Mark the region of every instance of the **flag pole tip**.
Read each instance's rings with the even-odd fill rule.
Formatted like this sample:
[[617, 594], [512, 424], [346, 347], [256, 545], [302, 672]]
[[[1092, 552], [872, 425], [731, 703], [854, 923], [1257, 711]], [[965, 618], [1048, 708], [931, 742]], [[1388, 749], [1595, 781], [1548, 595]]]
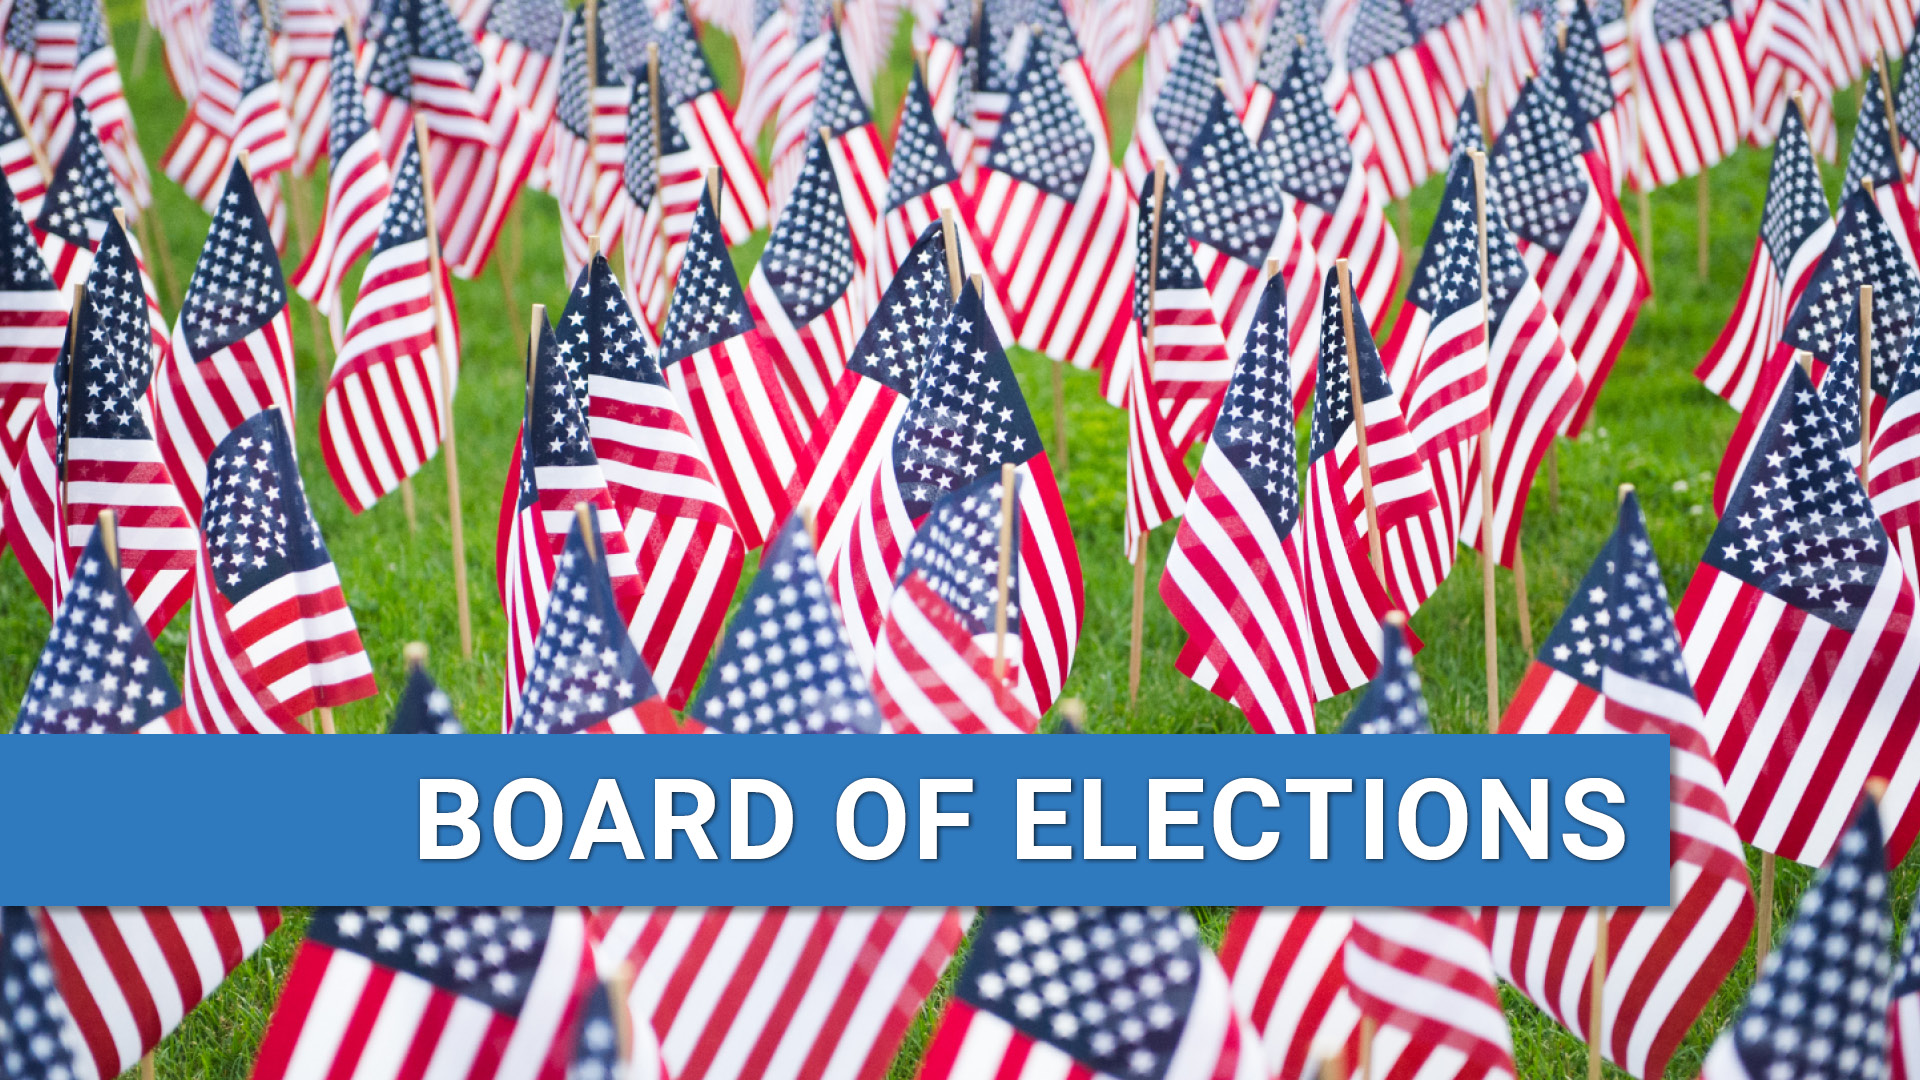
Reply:
[[1870, 795], [1876, 803], [1884, 802], [1889, 786], [1888, 782], [1884, 777], [1872, 776], [1867, 779], [1864, 786], [1866, 793]]
[[424, 667], [428, 656], [428, 647], [424, 642], [414, 641], [406, 644], [403, 649], [403, 659], [409, 673]]
[[1635, 485], [1629, 482], [1623, 482], [1618, 486], [1617, 493], [1618, 502], [1624, 503], [1627, 497], [1636, 491]]
[[1084, 733], [1088, 710], [1084, 701], [1076, 696], [1062, 699], [1059, 703], [1058, 710], [1062, 727], [1073, 733]]
[[1383, 620], [1386, 625], [1404, 630], [1407, 625], [1407, 616], [1399, 610], [1394, 610], [1387, 613]]

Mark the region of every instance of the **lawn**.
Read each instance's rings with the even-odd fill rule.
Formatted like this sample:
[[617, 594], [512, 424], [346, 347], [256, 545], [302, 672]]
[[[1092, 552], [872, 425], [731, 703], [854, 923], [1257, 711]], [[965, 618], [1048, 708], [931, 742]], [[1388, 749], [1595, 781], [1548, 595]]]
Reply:
[[[500, 257], [480, 280], [455, 285], [466, 351], [456, 410], [476, 656], [460, 658], [451, 580], [445, 474], [437, 461], [416, 477], [417, 530], [395, 497], [357, 517], [348, 511], [324, 470], [315, 423], [331, 361], [309, 307], [295, 300], [293, 337], [298, 351], [299, 447], [309, 496], [373, 660], [383, 693], [335, 714], [341, 732], [381, 731], [403, 681], [402, 647], [416, 639], [431, 647], [431, 668], [473, 732], [498, 731], [505, 625], [493, 584], [495, 522], [522, 403], [522, 345], [528, 304], [541, 301], [557, 314], [566, 297], [555, 203], [544, 195], [524, 195], [503, 249], [520, 251], [503, 283]], [[1696, 274], [1696, 194], [1692, 180], [1652, 197], [1653, 237], [1638, 237], [1654, 273], [1655, 299], [1645, 307], [1582, 438], [1559, 446], [1557, 500], [1541, 478], [1523, 531], [1533, 635], [1543, 639], [1611, 526], [1616, 487], [1626, 481], [1638, 486], [1671, 594], [1679, 597], [1713, 528], [1710, 486], [1736, 415], [1690, 376], [1736, 300], [1756, 234], [1770, 154], [1747, 149], [1711, 173], [1711, 278]], [[1094, 732], [1250, 733], [1238, 711], [1195, 687], [1173, 667], [1182, 632], [1149, 588], [1141, 699], [1127, 707], [1126, 668], [1131, 569], [1122, 556], [1126, 430], [1122, 415], [1099, 400], [1095, 375], [1068, 371], [1063, 404], [1054, 402], [1046, 360], [1016, 350], [1013, 358], [1040, 431], [1052, 433], [1054, 408], [1066, 408], [1070, 442], [1059, 484], [1080, 546], [1086, 593], [1085, 628], [1066, 694], [1085, 700]], [[295, 908], [286, 925], [158, 1050], [161, 1078], [244, 1078], [306, 919]], [[1484, 730], [1486, 693], [1477, 561], [1470, 555], [1412, 623], [1428, 645], [1419, 658], [1436, 727], [1453, 734]], [[138, 51], [139, 3], [111, 0], [109, 7], [128, 91], [149, 163], [158, 161], [185, 109], [166, 77], [156, 42], [146, 57]], [[12, 558], [0, 558], [0, 701], [19, 701], [50, 623]], [[1570, 1077], [1584, 1070], [1585, 1046], [1510, 994], [1516, 1058], [1525, 1078]], [[206, 231], [208, 216], [165, 179], [156, 177], [157, 224], [171, 253], [174, 280], [161, 279], [162, 306], [172, 317]], [[1747, 963], [1717, 997], [1668, 1071], [1675, 1077], [1695, 1076], [1713, 1035], [1737, 1010], [1752, 970]], [[1501, 572], [1499, 626], [1501, 683], [1509, 695], [1526, 667], [1511, 576]], [[905, 27], [876, 90], [876, 113], [889, 128], [911, 63]], [[1115, 153], [1126, 146], [1138, 75], [1125, 72], [1110, 101]], [[939, 993], [911, 1030], [894, 1075], [910, 1078], [938, 1009]], [[326, 806], [234, 807], [287, 815], [290, 835], [328, 828]], [[1783, 925], [1808, 874], [1783, 863], [1774, 925]], [[1435, 181], [1412, 199], [1413, 235], [1423, 237], [1440, 194]], [[714, 32], [707, 48], [725, 84], [737, 85], [732, 44]], [[161, 651], [178, 673], [188, 625], [184, 614], [162, 635]], [[1895, 914], [1903, 921], [1915, 888], [1914, 860], [1896, 876]], [[1351, 702], [1341, 699], [1320, 706], [1321, 730], [1335, 728]], [[1167, 526], [1153, 536], [1151, 565], [1156, 575], [1174, 531]], [[1842, 92], [1838, 106], [1845, 146], [1858, 93]], [[764, 236], [734, 252], [744, 280]], [[1206, 932], [1216, 939], [1227, 913], [1199, 911]], [[318, 209], [322, 187], [319, 178], [302, 181], [307, 207]], [[1826, 169], [1828, 193], [1838, 193], [1843, 173]], [[1284, 739], [1263, 743], [1284, 754]]]

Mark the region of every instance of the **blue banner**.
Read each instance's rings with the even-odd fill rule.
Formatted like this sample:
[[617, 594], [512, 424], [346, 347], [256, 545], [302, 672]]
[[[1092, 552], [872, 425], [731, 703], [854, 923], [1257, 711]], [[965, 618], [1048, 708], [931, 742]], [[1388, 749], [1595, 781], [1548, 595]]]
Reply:
[[1095, 737], [914, 737], [880, 738], [610, 737], [12, 738], [0, 743], [0, 903], [42, 905], [384, 904], [787, 905], [1666, 905], [1669, 894], [1668, 740], [1659, 736], [1317, 737], [1142, 735]]

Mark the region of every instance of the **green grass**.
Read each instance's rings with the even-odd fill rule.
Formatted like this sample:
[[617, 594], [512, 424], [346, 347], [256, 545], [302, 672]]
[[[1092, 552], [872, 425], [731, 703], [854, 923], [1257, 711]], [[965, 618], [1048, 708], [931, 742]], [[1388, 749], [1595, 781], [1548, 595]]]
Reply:
[[[357, 517], [347, 511], [322, 466], [314, 421], [330, 363], [305, 303], [295, 303], [300, 449], [309, 498], [335, 559], [384, 692], [336, 713], [342, 732], [380, 731], [401, 685], [403, 644], [422, 639], [432, 650], [432, 668], [473, 732], [497, 731], [504, 623], [493, 585], [494, 525], [522, 403], [521, 347], [529, 302], [557, 309], [566, 299], [555, 205], [545, 196], [525, 195], [518, 213], [521, 254], [506, 303], [498, 258], [482, 280], [455, 284], [465, 347], [457, 420], [476, 650], [470, 661], [458, 653], [443, 468], [431, 464], [415, 481], [419, 529], [411, 531], [398, 498]], [[1543, 638], [1609, 529], [1618, 483], [1638, 486], [1670, 591], [1679, 596], [1712, 530], [1710, 484], [1736, 417], [1689, 374], [1727, 317], [1744, 276], [1764, 193], [1770, 154], [1748, 149], [1711, 175], [1711, 278], [1695, 273], [1695, 194], [1691, 182], [1653, 196], [1653, 242], [1640, 238], [1653, 270], [1657, 298], [1644, 309], [1583, 437], [1558, 449], [1558, 504], [1537, 484], [1524, 531], [1533, 634]], [[1250, 733], [1239, 712], [1192, 685], [1172, 667], [1183, 634], [1162, 605], [1149, 599], [1140, 703], [1128, 709], [1125, 680], [1131, 570], [1122, 557], [1125, 431], [1122, 415], [1099, 400], [1095, 375], [1067, 372], [1064, 399], [1072, 439], [1060, 480], [1086, 577], [1086, 623], [1067, 693], [1087, 701], [1094, 732]], [[247, 1073], [306, 919], [304, 909], [290, 909], [287, 924], [158, 1050], [160, 1077], [241, 1080]], [[1428, 645], [1419, 658], [1438, 730], [1457, 733], [1484, 730], [1486, 697], [1477, 563], [1470, 557], [1412, 622]], [[184, 110], [164, 73], [157, 44], [141, 64], [136, 0], [111, 0], [116, 39], [148, 161], [157, 163]], [[12, 558], [0, 562], [0, 701], [19, 701], [50, 623]], [[1509, 992], [1517, 1062], [1525, 1078], [1571, 1077], [1584, 1070], [1585, 1047]], [[176, 272], [161, 301], [171, 316], [208, 226], [207, 216], [165, 179], [156, 178], [157, 220]], [[1752, 972], [1745, 963], [1709, 1007], [1668, 1072], [1693, 1077], [1714, 1034], [1737, 1010]], [[1509, 694], [1526, 666], [1510, 574], [1500, 579], [1500, 675]], [[1054, 403], [1046, 361], [1016, 351], [1014, 361], [1040, 431], [1052, 432]], [[905, 30], [877, 89], [876, 115], [890, 128], [911, 62]], [[910, 1078], [948, 988], [945, 980], [912, 1026], [893, 1073]], [[1125, 148], [1138, 81], [1137, 68], [1122, 75], [1112, 95], [1113, 146]], [[326, 806], [235, 807], [289, 816], [292, 834], [328, 828]], [[1783, 863], [1773, 924], [1782, 926], [1809, 874]], [[1413, 198], [1414, 236], [1424, 236], [1440, 194], [1435, 182]], [[722, 80], [734, 84], [734, 51], [723, 35], [711, 34], [708, 47]], [[162, 655], [179, 671], [187, 621], [179, 617], [161, 638]], [[1896, 877], [1896, 915], [1904, 920], [1917, 880], [1912, 859]], [[1210, 940], [1218, 940], [1227, 912], [1210, 908], [1197, 913]], [[1335, 699], [1318, 711], [1322, 730], [1338, 725], [1350, 702]], [[1152, 567], [1163, 561], [1173, 529], [1154, 535]], [[744, 277], [763, 237], [735, 252]], [[1858, 95], [1843, 92], [1837, 111], [1851, 119]], [[316, 213], [321, 187], [313, 180], [303, 196]], [[1838, 192], [1842, 173], [1826, 170], [1829, 192]], [[1259, 743], [1283, 756], [1289, 743], [1279, 739]], [[341, 793], [352, 798], [354, 778], [342, 776]]]

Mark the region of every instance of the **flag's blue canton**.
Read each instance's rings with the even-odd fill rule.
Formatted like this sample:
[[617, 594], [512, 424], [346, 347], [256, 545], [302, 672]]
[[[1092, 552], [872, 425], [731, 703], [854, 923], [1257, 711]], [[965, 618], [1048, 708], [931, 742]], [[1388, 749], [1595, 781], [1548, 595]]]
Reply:
[[1671, 610], [1668, 593], [1648, 533], [1637, 495], [1630, 493], [1621, 501], [1616, 529], [1610, 545], [1608, 573], [1606, 579], [1609, 644], [1606, 667], [1628, 678], [1691, 698], [1692, 687]]
[[668, 106], [676, 108], [704, 94], [717, 90], [718, 86], [697, 37], [683, 0], [673, 0], [663, 24], [656, 29], [655, 40], [659, 46], [662, 72], [662, 91]]
[[1030, 33], [1029, 53], [1043, 56], [1050, 65], [1055, 67], [1080, 57], [1079, 39], [1059, 0], [1020, 0], [1021, 14], [1020, 24]]
[[97, 529], [81, 557], [20, 706], [16, 734], [130, 733], [182, 706], [182, 698], [104, 548], [101, 530]]
[[661, 340], [666, 367], [710, 346], [748, 332], [755, 325], [724, 243], [712, 199], [704, 191], [693, 220]]
[[319, 945], [356, 954], [383, 968], [415, 976], [448, 993], [468, 998], [516, 1020], [524, 1007], [549, 934], [554, 909], [541, 907], [320, 907], [314, 911], [307, 932], [308, 939]]
[[1592, 7], [1593, 14], [1597, 23], [1601, 25], [1608, 25], [1622, 21], [1625, 17], [1625, 13], [1623, 0], [1599, 0]]
[[584, 14], [570, 14], [566, 27], [564, 42], [559, 60], [558, 89], [554, 120], [577, 139], [584, 140], [590, 138], [590, 93], [588, 74], [586, 70], [587, 40]]
[[1411, 14], [1403, 0], [1362, 0], [1354, 17], [1347, 45], [1347, 67], [1351, 70], [1358, 70], [1413, 46], [1417, 39], [1411, 23]]
[[596, 464], [586, 412], [575, 390], [575, 373], [580, 367], [579, 358], [570, 357], [571, 363], [562, 363], [553, 329], [543, 321], [539, 328], [537, 357], [523, 435], [523, 448], [528, 462], [534, 467], [575, 467]]
[[266, 408], [239, 425], [222, 440], [209, 459], [207, 497], [201, 523], [216, 586], [229, 601], [239, 602], [264, 585], [290, 573], [313, 570], [329, 564], [330, 557], [306, 499], [284, 419], [277, 408]]
[[1259, 265], [1269, 254], [1285, 213], [1284, 194], [1223, 94], [1216, 91], [1203, 129], [1180, 164], [1179, 180], [1170, 199], [1188, 235], [1249, 264]]
[[[1322, 323], [1309, 459], [1313, 461], [1333, 451], [1355, 414], [1336, 268], [1327, 270], [1322, 303]], [[1351, 310], [1362, 394], [1365, 401], [1379, 401], [1394, 393], [1359, 304], [1354, 303]]]
[[[26, 138], [26, 130], [11, 100], [0, 97], [0, 145], [7, 144]], [[22, 4], [17, 1], [15, 5], [16, 13]]]
[[[86, 57], [106, 46], [107, 38], [104, 20], [99, 0], [52, 0], [42, 10], [41, 17], [44, 21], [79, 23], [76, 53], [77, 57]], [[280, 26], [280, 14], [277, 3], [269, 6], [274, 18], [274, 27], [277, 33]]]
[[1155, 27], [1165, 26], [1181, 16], [1189, 13], [1191, 6], [1188, 0], [1154, 0], [1153, 21]]
[[1335, 212], [1351, 178], [1353, 160], [1349, 141], [1312, 71], [1305, 50], [1299, 50], [1280, 85], [1274, 89], [1274, 100], [1258, 145], [1271, 163], [1272, 174], [1284, 191], [1327, 212]]
[[825, 126], [836, 137], [872, 122], [872, 117], [849, 65], [842, 36], [836, 32], [831, 37], [820, 67], [820, 73], [809, 128], [815, 131]]
[[1456, 114], [1456, 126], [1449, 154], [1449, 169], [1453, 168], [1462, 160], [1468, 158], [1469, 152], [1475, 150], [1486, 151], [1484, 136], [1479, 122], [1477, 104], [1473, 92], [1465, 93]]
[[832, 27], [832, 6], [829, 0], [798, 0], [794, 5], [793, 31], [797, 45], [803, 46], [819, 38]]
[[850, 290], [855, 272], [850, 226], [840, 195], [833, 162], [824, 139], [816, 132], [808, 140], [803, 167], [787, 204], [775, 224], [761, 258], [761, 266], [792, 323], [801, 326], [822, 314]]
[[1562, 91], [1569, 111], [1583, 127], [1610, 112], [1617, 103], [1613, 90], [1610, 72], [1592, 15], [1583, 3], [1577, 3], [1566, 20], [1567, 35], [1565, 49], [1558, 49]]
[[1706, 563], [1833, 625], [1853, 631], [1886, 566], [1890, 549], [1886, 533], [1873, 513], [1864, 489], [1842, 455], [1844, 448], [1809, 379], [1796, 365], [1754, 442], [1750, 460], [1734, 486], [1724, 514], [1703, 557]]
[[263, 15], [258, 4], [248, 4], [242, 10], [239, 59], [242, 70], [242, 91], [250, 92], [268, 85], [275, 77], [270, 53], [271, 35], [277, 31], [277, 27], [270, 29], [263, 24]]
[[1501, 205], [1514, 214], [1513, 229], [1524, 238], [1558, 253], [1564, 249], [1591, 193], [1589, 176], [1581, 159], [1580, 134], [1564, 108], [1555, 81], [1544, 72], [1528, 83], [1496, 142], [1489, 168], [1489, 184]]
[[1708, 27], [1717, 22], [1730, 21], [1732, 14], [1727, 0], [1654, 0], [1652, 19], [1657, 41], [1662, 45]]
[[792, 515], [763, 553], [759, 568], [722, 639], [689, 716], [722, 733], [758, 734], [877, 733], [881, 727], [879, 711], [823, 580], [811, 541], [799, 516]]
[[[1920, 70], [1916, 70], [1913, 64], [1903, 63], [1895, 88], [1895, 121], [1901, 135], [1910, 141], [1920, 141]], [[1916, 24], [1914, 36], [1909, 42], [1905, 55], [1910, 56], [1920, 55], [1914, 51], [1920, 45], [1920, 24]]]
[[1842, 835], [1834, 858], [1801, 897], [1793, 923], [1768, 959], [1729, 1034], [1746, 1075], [1757, 1078], [1792, 1077], [1814, 1080], [1877, 1080], [1887, 1074], [1887, 1017], [1892, 926], [1889, 883], [1878, 812], [1871, 798], [1864, 800], [1850, 828]]
[[1324, 87], [1333, 70], [1331, 57], [1312, 5], [1305, 0], [1285, 0], [1271, 19], [1258, 60], [1256, 80], [1277, 92], [1294, 60], [1299, 39], [1305, 38], [1304, 56], [1312, 84]]
[[[998, 567], [1003, 487], [1000, 475], [988, 473], [937, 500], [925, 521], [914, 532], [896, 579], [901, 582], [916, 572], [955, 610], [969, 635], [992, 633], [998, 594]], [[1018, 627], [1019, 560], [1011, 555], [1007, 614], [1010, 627]], [[1015, 508], [1009, 540], [1010, 553], [1019, 550], [1020, 527], [1017, 500], [1019, 479], [1015, 477]]]
[[1188, 149], [1203, 129], [1222, 72], [1214, 45], [1210, 22], [1203, 8], [1199, 17], [1188, 28], [1180, 49], [1151, 106], [1151, 114], [1167, 151], [1170, 164], [1177, 166], [1186, 157]]
[[1481, 300], [1478, 215], [1471, 160], [1456, 159], [1450, 170], [1437, 216], [1408, 288], [1408, 298], [1436, 320], [1476, 305]]
[[1203, 289], [1206, 283], [1194, 264], [1190, 242], [1173, 212], [1171, 199], [1166, 200], [1160, 216], [1157, 270], [1154, 261], [1154, 180], [1151, 174], [1143, 178], [1137, 200], [1133, 302], [1135, 318], [1140, 321], [1144, 341], [1148, 311], [1149, 281], [1158, 289]]
[[1859, 376], [1858, 323], [1858, 301], [1849, 298], [1840, 316], [1830, 350], [1814, 354], [1825, 364], [1825, 372], [1816, 391], [1817, 398], [1825, 410], [1843, 449], [1858, 444], [1861, 400]]
[[1478, 0], [1411, 0], [1409, 8], [1416, 35], [1424, 37], [1428, 33], [1441, 27], [1472, 9]]
[[596, 20], [603, 45], [599, 62], [601, 86], [620, 86], [629, 79], [633, 70], [646, 62], [646, 47], [653, 35], [651, 12], [638, 0], [604, 0], [598, 6]]
[[45, 262], [34, 243], [30, 227], [19, 204], [10, 187], [0, 183], [0, 228], [6, 231], [7, 238], [0, 250], [0, 291], [50, 291], [56, 287]]
[[1487, 216], [1488, 248], [1489, 327], [1497, 329], [1513, 302], [1530, 281], [1531, 271], [1520, 251], [1513, 233], [1506, 223], [1498, 202], [1495, 198], [1489, 181]]
[[1029, 1038], [1055, 1047], [1094, 1073], [1133, 1080], [1161, 1080], [1166, 1076], [1197, 994], [1202, 956], [1194, 917], [1179, 908], [1064, 907], [1047, 909], [990, 907], [981, 916], [972, 950], [959, 977], [954, 995], [974, 1008], [995, 1015]]
[[999, 127], [987, 159], [987, 166], [1036, 186], [1051, 195], [1071, 201], [1077, 197], [1095, 163], [1096, 144], [1054, 64], [1048, 63], [1038, 50], [1031, 50], [1012, 102]]
[[[635, 70], [629, 103], [623, 166], [623, 183], [634, 204], [642, 210], [653, 201], [658, 169], [654, 153], [652, 97], [649, 69], [644, 59]], [[688, 151], [689, 145], [674, 113], [668, 109], [662, 111], [660, 135], [664, 154], [669, 156]]]
[[1212, 444], [1226, 456], [1266, 511], [1276, 536], [1283, 540], [1290, 536], [1299, 516], [1299, 480], [1288, 354], [1289, 346], [1285, 280], [1278, 274], [1268, 280], [1257, 303], [1244, 351], [1235, 367], [1212, 433]]
[[127, 236], [116, 220], [104, 233], [87, 280], [87, 296], [79, 320], [82, 397], [77, 398], [72, 434], [78, 437], [148, 439], [148, 425], [136, 406], [154, 375], [156, 357], [151, 332], [145, 287]]
[[53, 170], [38, 221], [41, 231], [56, 235], [74, 245], [90, 245], [111, 217], [117, 198], [111, 173], [85, 106], [76, 98], [72, 104], [73, 127], [67, 144]]
[[336, 29], [332, 44], [329, 75], [329, 118], [328, 145], [330, 162], [337, 165], [350, 147], [370, 131], [356, 75], [353, 51], [344, 29]]
[[56, 983], [53, 969], [31, 912], [26, 907], [0, 907], [0, 1074], [15, 1080], [68, 1080], [77, 1074], [74, 1049], [68, 1042], [71, 1020]]
[[1022, 69], [1024, 52], [1016, 55], [1015, 35], [1020, 32], [1020, 25], [1014, 13], [1003, 9], [1010, 5], [1010, 0], [991, 0], [982, 6], [969, 59], [979, 90], [995, 93], [1010, 93], [1014, 90]]
[[952, 311], [941, 338], [929, 357], [894, 435], [892, 458], [904, 506], [910, 518], [920, 519], [938, 498], [1004, 463], [1022, 464], [1042, 452], [1040, 437], [1006, 355], [985, 313], [979, 294], [969, 282]]
[[1889, 402], [1899, 401], [1911, 394], [1920, 393], [1920, 335], [1911, 335], [1904, 344], [1896, 364], [1897, 372]]
[[596, 516], [590, 514], [590, 532], [583, 532], [577, 516], [556, 565], [556, 571], [522, 693], [523, 708], [513, 731], [517, 734], [571, 734], [587, 730], [612, 715], [658, 696], [649, 670], [637, 652], [615, 602]]
[[411, 101], [412, 81], [408, 53], [410, 35], [404, 13], [396, 9], [382, 19], [378, 17], [380, 9], [376, 5], [365, 36], [372, 53], [365, 75], [366, 88], [370, 91], [376, 89], [390, 97], [405, 101]]
[[935, 348], [949, 308], [948, 298], [951, 294], [942, 228], [932, 223], [915, 244], [887, 288], [847, 362], [848, 369], [875, 380], [900, 394], [911, 394], [920, 372]]
[[415, 33], [412, 47], [413, 55], [426, 60], [457, 64], [463, 69], [468, 85], [472, 85], [484, 69], [484, 61], [471, 35], [460, 23], [445, 0], [407, 0], [416, 12]]
[[35, 0], [16, 0], [9, 13], [5, 30], [5, 39], [8, 46], [27, 56], [34, 56], [36, 49], [36, 37], [35, 30], [38, 18]]
[[917, 197], [960, 179], [939, 129], [925, 84], [916, 64], [912, 71], [889, 162], [886, 210], [890, 213]]
[[[1843, 200], [1840, 217], [1827, 251], [1787, 322], [1782, 339], [1795, 348], [1827, 355], [1845, 324], [1857, 326], [1857, 314], [1848, 320], [1845, 312], [1857, 301], [1860, 285], [1873, 286], [1872, 338], [1875, 355], [1894, 356], [1915, 325], [1915, 308], [1920, 305], [1920, 275], [1910, 266], [1876, 204], [1857, 188]], [[1890, 393], [1894, 374], [1883, 365], [1872, 373], [1874, 389], [1883, 395]]]
[[611, 997], [605, 984], [597, 982], [588, 992], [576, 1026], [572, 1058], [566, 1073], [566, 1080], [623, 1080], [626, 1071], [620, 1057], [619, 1041]]
[[1536, 659], [1597, 692], [1602, 688], [1602, 677], [1611, 649], [1610, 629], [1613, 625], [1609, 587], [1614, 565], [1614, 539], [1611, 534], [1572, 594], [1559, 620], [1538, 651]]
[[1775, 268], [1776, 280], [1783, 284], [1793, 255], [1823, 225], [1831, 221], [1831, 212], [1799, 107], [1790, 100], [1787, 105], [1776, 141], [1760, 229]]
[[241, 29], [235, 0], [211, 0], [208, 9], [208, 48], [236, 62], [240, 61], [243, 48], [241, 40]]
[[180, 317], [191, 358], [198, 362], [268, 326], [286, 308], [286, 286], [267, 221], [245, 171], [235, 162], [183, 301]]
[[[751, 24], [756, 31], [765, 26], [785, 10], [781, 0], [753, 0]], [[941, 27], [947, 22], [955, 5], [947, 5], [942, 14]], [[959, 5], [960, 9], [965, 10], [966, 5]]]
[[1382, 625], [1381, 662], [1367, 689], [1342, 726], [1341, 734], [1432, 734], [1421, 678], [1414, 666], [1414, 656], [1401, 627], [1387, 623]]
[[603, 255], [598, 255], [579, 274], [556, 329], [556, 360], [569, 373], [578, 400], [588, 400], [588, 379], [591, 374], [665, 387], [656, 355], [650, 350], [643, 332]]
[[466, 729], [454, 712], [449, 698], [435, 683], [422, 666], [409, 671], [408, 679], [388, 728], [388, 734], [464, 734]]
[[410, 135], [405, 144], [399, 165], [393, 175], [390, 194], [384, 206], [384, 214], [374, 251], [381, 252], [406, 244], [426, 240], [426, 223], [420, 154], [417, 142]]
[[497, 0], [490, 8], [485, 28], [505, 40], [520, 43], [532, 51], [547, 56], [553, 56], [566, 14], [565, 6], [557, 0]]
[[1901, 181], [1898, 155], [1888, 123], [1888, 111], [1881, 83], [1876, 72], [1869, 70], [1863, 80], [1864, 86], [1854, 134], [1848, 153], [1843, 191], [1859, 190], [1863, 181], [1871, 181], [1877, 186]]
[[[971, 40], [972, 30], [972, 3], [944, 3], [940, 16], [933, 30], [935, 35], [951, 43], [964, 46]], [[770, 6], [777, 6], [780, 0], [760, 0]]]

